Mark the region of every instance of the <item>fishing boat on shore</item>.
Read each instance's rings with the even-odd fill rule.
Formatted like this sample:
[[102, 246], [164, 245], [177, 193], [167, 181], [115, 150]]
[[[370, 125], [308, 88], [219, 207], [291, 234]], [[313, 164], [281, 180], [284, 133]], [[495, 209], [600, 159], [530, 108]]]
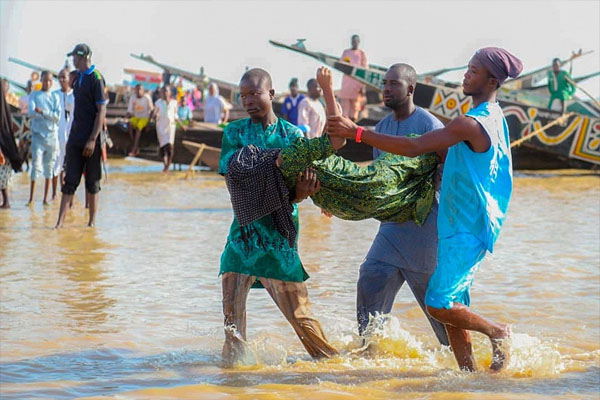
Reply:
[[[210, 146], [220, 148], [222, 139], [223, 128], [217, 124], [194, 121], [192, 126], [185, 130], [178, 128], [175, 135], [173, 164], [190, 164], [195, 154], [191, 152], [183, 145], [182, 141], [189, 141], [197, 143], [205, 143]], [[107, 150], [111, 157], [125, 157], [130, 150], [132, 143], [128, 132], [127, 119], [121, 118], [107, 118], [107, 124], [109, 133], [113, 146]], [[139, 144], [139, 158], [155, 161], [160, 161], [159, 150], [159, 146], [154, 123], [149, 123], [146, 129], [141, 134]]]
[[[504, 112], [509, 127], [514, 169], [558, 169], [565, 168], [600, 169], [600, 118], [576, 112], [570, 112], [564, 116], [559, 112], [514, 101], [503, 100], [499, 95], [498, 100]], [[415, 104], [428, 110], [445, 122], [465, 113], [471, 108], [472, 98], [462, 93], [461, 89], [455, 85], [439, 85], [419, 79], [415, 90], [414, 99]], [[290, 46], [277, 42], [269, 41], [275, 46], [296, 52], [313, 58], [355, 79], [371, 88], [381, 91], [384, 73], [381, 69], [365, 68], [350, 64], [330, 56], [326, 58], [323, 53], [310, 51], [304, 47]], [[373, 110], [368, 120], [358, 121], [362, 125], [372, 125], [385, 115], [380, 107]]]

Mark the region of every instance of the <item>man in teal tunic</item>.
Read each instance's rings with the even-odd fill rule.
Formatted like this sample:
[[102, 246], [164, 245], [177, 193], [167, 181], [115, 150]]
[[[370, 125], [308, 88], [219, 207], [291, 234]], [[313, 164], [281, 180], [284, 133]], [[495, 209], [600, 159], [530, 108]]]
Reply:
[[[222, 275], [223, 309], [225, 320], [225, 341], [222, 355], [227, 366], [245, 357], [246, 351], [246, 298], [251, 287], [264, 287], [292, 326], [310, 355], [315, 358], [331, 357], [339, 353], [328, 342], [319, 323], [310, 313], [307, 289], [304, 283], [308, 276], [301, 263], [297, 249], [297, 242], [292, 246], [277, 230], [269, 215], [253, 222], [241, 229], [237, 220], [233, 219], [225, 247], [221, 257], [220, 275]], [[304, 135], [297, 127], [286, 121], [276, 117], [272, 109], [274, 94], [270, 75], [264, 70], [256, 68], [246, 72], [240, 82], [240, 96], [243, 106], [251, 117], [229, 123], [223, 135], [219, 173], [226, 176], [228, 162], [233, 154], [242, 147], [252, 144], [264, 149], [285, 147]], [[294, 225], [298, 231], [298, 210], [294, 203], [292, 216]], [[305, 197], [311, 193], [300, 194], [295, 197]]]
[[562, 113], [565, 114], [566, 110], [566, 101], [571, 99], [575, 91], [575, 88], [571, 82], [572, 80], [568, 72], [560, 69], [561, 66], [559, 58], [555, 58], [552, 63], [553, 69], [548, 72], [548, 89], [550, 93], [550, 100], [548, 106], [549, 109], [553, 109], [553, 103], [557, 100], [559, 101]]

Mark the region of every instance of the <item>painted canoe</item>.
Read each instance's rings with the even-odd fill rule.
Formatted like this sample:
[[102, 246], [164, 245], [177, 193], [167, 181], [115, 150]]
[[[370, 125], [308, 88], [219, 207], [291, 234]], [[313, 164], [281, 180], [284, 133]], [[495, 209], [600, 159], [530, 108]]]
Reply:
[[[526, 141], [518, 147], [513, 148], [514, 169], [582, 168], [587, 169], [600, 169], [600, 118], [575, 113], [568, 118], [564, 126], [554, 125], [542, 133]], [[470, 96], [465, 96], [460, 88], [437, 85], [420, 81], [415, 91], [414, 103], [428, 110], [446, 122], [470, 110], [472, 100]], [[511, 142], [525, 137], [561, 116], [558, 112], [517, 102], [498, 99], [509, 125]], [[323, 57], [317, 52], [294, 48], [292, 50], [316, 59], [329, 66], [377, 90], [381, 90], [384, 73], [380, 70], [361, 67]], [[280, 47], [287, 48], [291, 47], [270, 41]]]

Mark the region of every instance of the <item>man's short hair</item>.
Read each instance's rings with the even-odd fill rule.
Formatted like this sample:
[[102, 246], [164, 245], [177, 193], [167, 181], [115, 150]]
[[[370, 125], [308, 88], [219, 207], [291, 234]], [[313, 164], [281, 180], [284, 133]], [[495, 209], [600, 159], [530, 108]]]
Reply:
[[318, 85], [318, 83], [316, 79], [314, 78], [312, 78], [308, 80], [306, 85], [308, 89], [310, 86], [310, 85], [314, 83], [314, 84]]
[[45, 70], [41, 72], [40, 79], [42, 79], [46, 76], [50, 74], [51, 75], [50, 71], [46, 70]]
[[259, 68], [252, 68], [244, 73], [240, 81], [241, 82], [247, 80], [253, 79], [257, 79], [260, 84], [265, 84], [267, 89], [272, 89], [272, 79], [270, 75], [266, 70]]
[[409, 84], [416, 85], [417, 81], [417, 74], [415, 69], [411, 65], [403, 63], [397, 63], [392, 65], [389, 69], [395, 69], [399, 70], [400, 75], [402, 79], [406, 80]]

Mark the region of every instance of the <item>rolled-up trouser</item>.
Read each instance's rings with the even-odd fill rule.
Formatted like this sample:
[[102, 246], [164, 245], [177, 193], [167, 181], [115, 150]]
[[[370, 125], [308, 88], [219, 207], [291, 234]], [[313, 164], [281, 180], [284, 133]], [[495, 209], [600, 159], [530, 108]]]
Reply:
[[65, 194], [74, 194], [81, 180], [82, 175], [85, 170], [85, 182], [86, 190], [91, 194], [95, 194], [100, 191], [101, 169], [101, 149], [100, 140], [98, 139], [95, 144], [94, 152], [89, 158], [82, 155], [85, 145], [75, 144], [68, 142], [66, 149], [66, 164], [65, 183], [62, 187], [61, 191]]
[[387, 263], [367, 258], [361, 266], [357, 288], [357, 316], [359, 327], [359, 334], [364, 334], [369, 322], [370, 316], [378, 314], [390, 314], [396, 296], [403, 284], [407, 282], [414, 296], [429, 322], [439, 342], [447, 347], [449, 343], [444, 325], [429, 316], [425, 308], [425, 295], [431, 275], [430, 273], [424, 273], [407, 270]]
[[[258, 278], [278, 307], [292, 326], [309, 354], [314, 358], [331, 357], [338, 354], [337, 350], [329, 344], [319, 322], [313, 317], [310, 311], [307, 289], [304, 282], [291, 282], [259, 277]], [[225, 331], [225, 342], [223, 348], [223, 358], [227, 364], [233, 363], [246, 352], [246, 300], [251, 287], [257, 277], [231, 272], [222, 274], [223, 307]]]
[[45, 179], [51, 179], [53, 175], [53, 170], [58, 150], [58, 140], [48, 141], [38, 135], [34, 134], [32, 136], [31, 148], [32, 162], [32, 167], [30, 175], [31, 180], [35, 181], [41, 173]]

